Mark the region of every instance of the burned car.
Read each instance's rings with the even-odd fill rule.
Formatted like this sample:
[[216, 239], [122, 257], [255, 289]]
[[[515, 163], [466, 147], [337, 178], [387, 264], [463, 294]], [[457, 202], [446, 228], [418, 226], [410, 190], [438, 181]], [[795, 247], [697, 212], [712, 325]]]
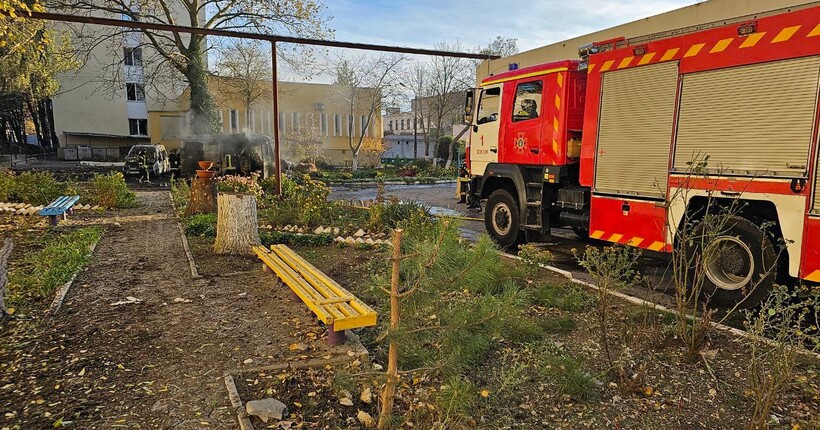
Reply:
[[193, 176], [198, 168], [198, 161], [214, 161], [213, 169], [222, 175], [248, 175], [256, 173], [265, 178], [273, 175], [275, 167], [273, 143], [269, 137], [261, 135], [233, 134], [226, 135], [204, 135], [187, 137], [182, 143], [179, 166], [181, 176]]
[[169, 158], [166, 149], [163, 145], [145, 144], [140, 144], [132, 146], [125, 158], [125, 162], [122, 173], [126, 176], [138, 176], [142, 177], [161, 176], [169, 172], [170, 168]]

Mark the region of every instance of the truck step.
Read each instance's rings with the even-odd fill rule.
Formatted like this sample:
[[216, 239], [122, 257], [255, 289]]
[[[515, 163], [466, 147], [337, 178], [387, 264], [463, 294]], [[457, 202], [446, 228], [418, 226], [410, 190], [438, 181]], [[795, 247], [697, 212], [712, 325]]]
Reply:
[[543, 187], [543, 183], [539, 182], [534, 182], [536, 183], [530, 182], [529, 181], [526, 185], [527, 187], [532, 188], [539, 188], [539, 189]]
[[540, 201], [528, 201], [527, 203], [527, 207], [540, 207], [542, 202]]
[[542, 227], [541, 225], [537, 225], [531, 224], [533, 225], [524, 225], [523, 224], [522, 229], [526, 230], [530, 230], [541, 231]]

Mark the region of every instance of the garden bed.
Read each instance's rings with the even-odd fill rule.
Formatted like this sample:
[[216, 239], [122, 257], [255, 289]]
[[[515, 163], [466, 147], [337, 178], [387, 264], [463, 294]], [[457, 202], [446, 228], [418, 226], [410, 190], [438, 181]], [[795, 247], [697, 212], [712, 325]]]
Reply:
[[[649, 308], [613, 299], [611, 335], [624, 349], [624, 364], [629, 374], [619, 383], [607, 373], [606, 360], [596, 335], [595, 300], [589, 291], [548, 270], [526, 271], [521, 262], [503, 261], [508, 280], [516, 282], [526, 293], [518, 326], [493, 339], [479, 358], [457, 375], [445, 375], [433, 369], [402, 374], [394, 414], [398, 428], [461, 428], [465, 429], [540, 428], [745, 429], [754, 403], [750, 392], [749, 341], [723, 333], [711, 332], [698, 360], [689, 363], [679, 339], [674, 336], [674, 317]], [[287, 403], [292, 413], [285, 423], [321, 428], [366, 428], [356, 417], [360, 409], [377, 418], [376, 399], [382, 379], [378, 370], [386, 367], [386, 347], [378, 329], [367, 329], [360, 332], [376, 366], [366, 363], [355, 366], [243, 375], [243, 400], [274, 396]], [[320, 269], [379, 310], [384, 322], [386, 294], [373, 290], [370, 277], [387, 269], [387, 253], [325, 247], [300, 250], [302, 254]], [[818, 362], [801, 361], [787, 390], [775, 402], [770, 420], [772, 428], [817, 428], [820, 415]], [[372, 389], [373, 404], [363, 403], [358, 397], [364, 388]], [[350, 392], [353, 406], [339, 403]]]

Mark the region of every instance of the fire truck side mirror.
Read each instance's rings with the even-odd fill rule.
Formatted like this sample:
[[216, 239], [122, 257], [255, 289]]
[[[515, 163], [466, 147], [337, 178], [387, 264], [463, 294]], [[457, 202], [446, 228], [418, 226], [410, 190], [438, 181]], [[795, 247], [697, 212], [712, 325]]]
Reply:
[[474, 100], [475, 96], [475, 92], [471, 89], [466, 92], [465, 104], [464, 119], [464, 125], [473, 125]]

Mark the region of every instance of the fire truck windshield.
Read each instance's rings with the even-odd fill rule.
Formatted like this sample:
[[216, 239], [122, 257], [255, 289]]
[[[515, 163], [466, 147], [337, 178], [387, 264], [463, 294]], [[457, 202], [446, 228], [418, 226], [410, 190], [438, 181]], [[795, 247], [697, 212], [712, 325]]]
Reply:
[[498, 115], [500, 102], [500, 94], [501, 88], [499, 87], [482, 89], [479, 104], [478, 117], [477, 124], [481, 124], [495, 121], [498, 119]]

